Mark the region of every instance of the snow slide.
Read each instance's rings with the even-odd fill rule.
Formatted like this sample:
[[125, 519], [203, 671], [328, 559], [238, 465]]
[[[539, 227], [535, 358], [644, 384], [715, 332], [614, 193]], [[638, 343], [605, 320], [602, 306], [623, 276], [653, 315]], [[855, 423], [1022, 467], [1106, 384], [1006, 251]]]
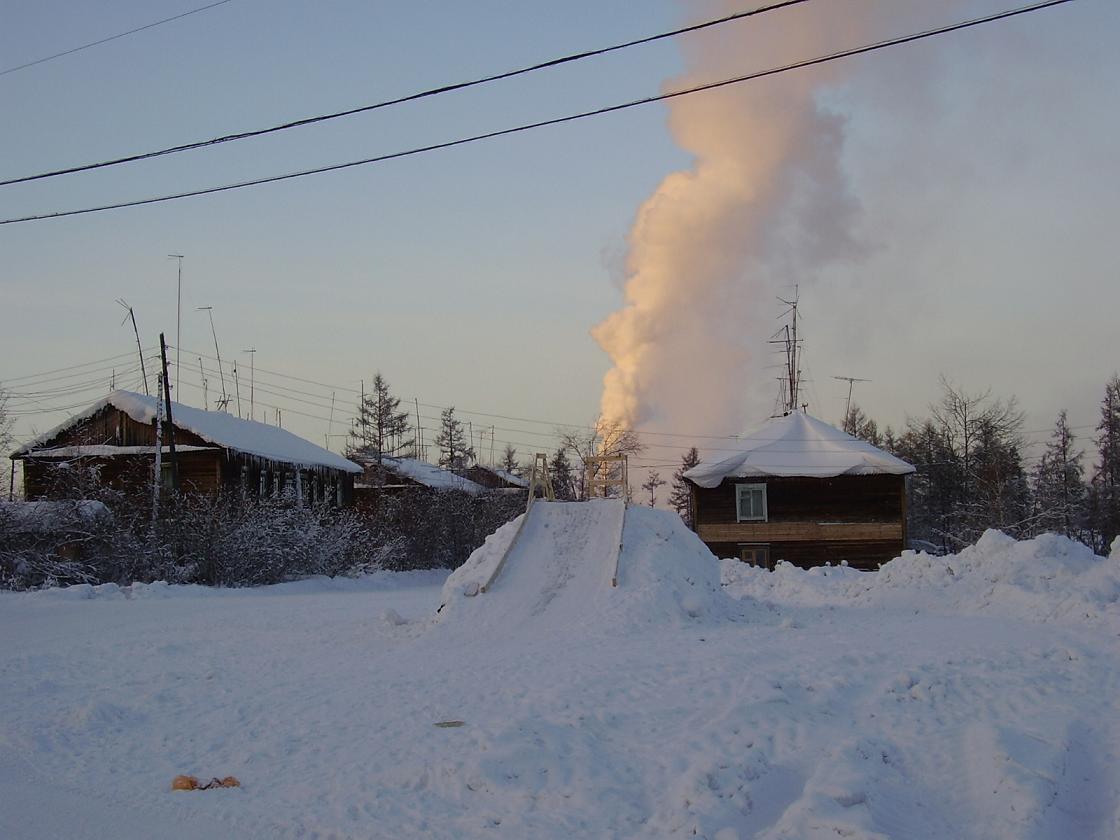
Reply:
[[[613, 627], [696, 620], [706, 616], [740, 614], [743, 607], [721, 593], [718, 561], [675, 514], [642, 507], [627, 507], [619, 500], [602, 499], [585, 502], [537, 502], [529, 513], [500, 528], [448, 580], [444, 587], [442, 617], [505, 633], [530, 624], [546, 631], [607, 624]], [[617, 589], [611, 582], [617, 573]]]

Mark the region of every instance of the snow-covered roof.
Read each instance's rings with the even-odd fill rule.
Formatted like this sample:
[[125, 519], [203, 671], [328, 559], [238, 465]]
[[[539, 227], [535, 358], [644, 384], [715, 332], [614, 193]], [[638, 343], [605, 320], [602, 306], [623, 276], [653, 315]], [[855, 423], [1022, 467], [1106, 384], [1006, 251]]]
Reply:
[[[424, 486], [438, 490], [454, 489], [472, 493], [482, 493], [486, 489], [478, 484], [432, 464], [415, 458], [405, 458], [382, 456], [382, 465], [385, 469], [410, 479]], [[370, 462], [371, 466], [376, 462]]]
[[841, 475], [908, 474], [916, 471], [913, 466], [865, 441], [856, 438], [803, 412], [793, 412], [785, 416], [772, 419], [751, 434], [741, 439], [744, 445], [742, 451], [718, 461], [704, 462], [685, 472], [684, 476], [700, 486], [709, 488], [717, 486], [727, 477], [832, 477]]
[[[208, 411], [172, 402], [172, 415], [175, 427], [191, 432], [208, 442], [224, 448], [274, 461], [305, 467], [325, 467], [349, 473], [361, 473], [361, 467], [343, 457], [280, 428], [251, 420], [242, 419], [221, 411]], [[157, 415], [157, 397], [118, 390], [16, 451], [13, 456], [27, 455], [78, 423], [96, 414], [108, 405], [123, 412], [137, 422], [150, 424]]]
[[530, 484], [528, 480], [509, 471], [493, 466], [478, 465], [479, 468], [492, 474], [513, 487], [518, 488], [528, 488]]
[[[25, 453], [29, 458], [48, 458], [105, 457], [131, 454], [142, 455], [154, 455], [155, 447], [142, 445], [128, 446], [98, 445], [75, 445], [33, 450]], [[211, 451], [221, 447], [214, 446], [176, 445], [176, 453], [199, 451]], [[160, 451], [164, 454], [170, 454], [170, 445], [163, 445]]]

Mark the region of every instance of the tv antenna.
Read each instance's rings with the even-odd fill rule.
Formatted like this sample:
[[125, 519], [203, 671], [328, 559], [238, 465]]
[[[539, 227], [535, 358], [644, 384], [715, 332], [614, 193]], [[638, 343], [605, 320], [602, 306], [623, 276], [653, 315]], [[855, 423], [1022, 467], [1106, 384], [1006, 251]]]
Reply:
[[846, 424], [850, 411], [851, 401], [853, 389], [856, 382], [870, 382], [873, 380], [852, 377], [848, 376], [832, 376], [837, 380], [849, 382], [849, 388], [845, 413], [843, 422]]
[[119, 298], [115, 301], [128, 311], [125, 318], [122, 322], [122, 325], [126, 322], [131, 319], [137, 344], [141, 371], [145, 394], [150, 396], [146, 375], [143, 352], [141, 345], [133, 309], [123, 298]]
[[180, 369], [181, 325], [181, 292], [182, 270], [182, 260], [185, 256], [181, 254], [169, 254], [167, 258], [173, 258], [178, 260], [177, 303], [177, 309], [176, 358], [175, 362], [176, 372], [176, 381], [175, 386], [177, 396], [179, 391]]
[[790, 316], [790, 323], [785, 325], [773, 335], [768, 343], [783, 345], [786, 358], [784, 376], [780, 379], [781, 385], [780, 398], [784, 408], [783, 415], [798, 410], [801, 375], [800, 362], [800, 346], [803, 340], [798, 338], [798, 315], [799, 295], [798, 288], [795, 284], [794, 289], [795, 293], [792, 300], [777, 299], [789, 308], [778, 317]]
[[223, 367], [217, 338], [212, 315], [213, 306], [205, 306], [201, 307], [197, 307], [197, 311], [207, 311], [208, 314], [213, 337], [221, 384], [222, 396], [216, 402], [217, 410], [226, 411], [230, 399], [227, 393], [225, 384]]

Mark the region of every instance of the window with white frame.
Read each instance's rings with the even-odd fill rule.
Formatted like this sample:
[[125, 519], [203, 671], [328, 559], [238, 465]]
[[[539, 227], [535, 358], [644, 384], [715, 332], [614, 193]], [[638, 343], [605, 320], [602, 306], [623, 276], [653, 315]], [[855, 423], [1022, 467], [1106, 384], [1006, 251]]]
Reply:
[[736, 508], [738, 521], [767, 521], [766, 485], [762, 483], [736, 484]]

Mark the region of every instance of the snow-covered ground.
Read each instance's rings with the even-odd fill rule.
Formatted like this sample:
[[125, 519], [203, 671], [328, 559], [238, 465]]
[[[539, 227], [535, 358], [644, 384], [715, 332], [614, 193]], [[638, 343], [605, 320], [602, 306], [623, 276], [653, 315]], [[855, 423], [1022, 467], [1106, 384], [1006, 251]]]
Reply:
[[[906, 556], [877, 573], [783, 568], [772, 574], [726, 562], [720, 566], [671, 514], [633, 508], [626, 514], [622, 554], [617, 553], [619, 510], [603, 504], [537, 506], [489, 592], [465, 596], [495, 568], [521, 523], [504, 527], [457, 573], [379, 574], [356, 581], [316, 580], [252, 590], [149, 586], [87, 588], [0, 596], [0, 838], [561, 838], [580, 837], [835, 838], [1118, 838], [1120, 828], [1120, 551], [1103, 560], [1055, 537], [1018, 544], [994, 533], [956, 557]], [[172, 793], [169, 782], [178, 774], [239, 777], [242, 788]], [[609, 587], [616, 558], [620, 586]]]

